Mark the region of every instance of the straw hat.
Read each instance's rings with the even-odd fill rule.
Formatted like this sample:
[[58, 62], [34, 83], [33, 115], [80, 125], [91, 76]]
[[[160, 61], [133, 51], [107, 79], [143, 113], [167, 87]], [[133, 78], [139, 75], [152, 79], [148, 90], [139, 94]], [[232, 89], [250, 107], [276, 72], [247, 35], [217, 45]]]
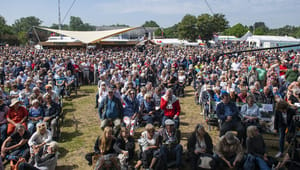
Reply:
[[10, 107], [12, 107], [16, 104], [20, 102], [17, 98], [13, 98], [11, 101]]

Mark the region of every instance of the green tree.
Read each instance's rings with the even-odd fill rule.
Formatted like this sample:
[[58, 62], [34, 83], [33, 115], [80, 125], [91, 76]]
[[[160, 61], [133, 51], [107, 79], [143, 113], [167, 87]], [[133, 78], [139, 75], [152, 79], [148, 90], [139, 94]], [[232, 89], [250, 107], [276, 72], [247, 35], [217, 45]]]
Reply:
[[90, 31], [95, 30], [95, 26], [89, 25], [91, 24], [85, 23], [83, 22], [80, 17], [71, 16], [70, 18], [69, 29], [75, 31]]
[[146, 21], [142, 26], [143, 27], [160, 27], [155, 21], [151, 20], [150, 21]]
[[18, 18], [12, 26], [14, 30], [16, 33], [23, 32], [27, 32], [32, 29], [33, 26], [39, 26], [42, 22], [39, 18], [32, 16], [28, 16], [30, 17], [23, 17], [19, 19]]
[[[61, 29], [64, 30], [69, 30], [69, 25], [65, 24], [63, 24], [62, 26], [61, 24]], [[50, 27], [50, 28], [55, 29], [59, 29], [59, 25], [57, 24], [52, 24]]]
[[223, 33], [225, 35], [235, 35], [233, 36], [239, 37], [243, 36], [248, 30], [249, 29], [245, 26], [244, 26], [240, 23], [239, 23], [235, 25], [230, 28], [226, 29]]
[[197, 20], [197, 18], [195, 16], [188, 14], [187, 15], [186, 14], [178, 25], [178, 34], [180, 39], [186, 39], [186, 40], [194, 42], [197, 38], [199, 34], [198, 35], [198, 30], [196, 26]]
[[207, 42], [213, 38], [213, 34], [219, 32], [223, 32], [227, 27], [228, 29], [228, 22], [223, 14], [215, 14], [212, 16], [208, 14], [203, 14], [197, 17], [197, 25], [201, 39]]
[[165, 38], [177, 38], [179, 37], [178, 28], [179, 24], [176, 24], [172, 26], [167, 28], [163, 29], [163, 33], [162, 33]]
[[18, 40], [21, 44], [25, 44], [28, 40], [28, 32], [31, 31], [31, 30], [33, 26], [39, 26], [42, 22], [39, 18], [32, 16], [28, 16], [30, 17], [23, 17], [19, 19], [18, 18], [12, 26], [12, 28], [16, 34], [18, 38]]

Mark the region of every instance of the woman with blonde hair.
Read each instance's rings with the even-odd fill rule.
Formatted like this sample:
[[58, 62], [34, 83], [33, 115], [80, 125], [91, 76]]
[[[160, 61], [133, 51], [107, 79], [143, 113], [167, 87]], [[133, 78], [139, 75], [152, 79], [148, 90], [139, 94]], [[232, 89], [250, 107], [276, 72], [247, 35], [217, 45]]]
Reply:
[[270, 168], [267, 163], [268, 159], [266, 151], [266, 146], [264, 140], [262, 136], [259, 132], [257, 127], [255, 126], [249, 126], [247, 129], [247, 138], [246, 142], [247, 152], [248, 153], [247, 157], [251, 157], [251, 158], [254, 162], [248, 163], [246, 160], [246, 163], [244, 164], [244, 168], [245, 170], [252, 169], [247, 165], [256, 165], [260, 168], [258, 169], [269, 170]]
[[30, 147], [31, 158], [33, 156], [34, 152], [35, 149], [39, 149], [41, 148], [45, 149], [44, 146], [52, 141], [52, 139], [51, 130], [50, 132], [47, 128], [46, 122], [41, 122], [36, 125], [36, 129], [37, 129], [35, 133], [31, 136], [28, 142], [28, 144]]
[[97, 164], [96, 166], [100, 168], [106, 166], [108, 166], [105, 161], [111, 161], [111, 162], [115, 168], [119, 169], [119, 167], [116, 156], [116, 153], [113, 147], [116, 141], [115, 137], [113, 136], [113, 132], [112, 127], [106, 126], [104, 129], [102, 137], [98, 136], [98, 137], [96, 140], [94, 147], [94, 152], [90, 153], [89, 152], [86, 156], [86, 159], [89, 163], [89, 165], [92, 165], [92, 158], [95, 156], [99, 156], [98, 161], [97, 159]]
[[153, 169], [158, 158], [159, 154], [159, 135], [155, 130], [154, 126], [152, 124], [148, 124], [145, 126], [145, 130], [146, 131], [142, 132], [140, 139], [138, 141], [141, 149], [139, 157], [140, 157], [140, 159], [134, 167], [138, 169], [143, 163], [143, 167], [146, 168]]

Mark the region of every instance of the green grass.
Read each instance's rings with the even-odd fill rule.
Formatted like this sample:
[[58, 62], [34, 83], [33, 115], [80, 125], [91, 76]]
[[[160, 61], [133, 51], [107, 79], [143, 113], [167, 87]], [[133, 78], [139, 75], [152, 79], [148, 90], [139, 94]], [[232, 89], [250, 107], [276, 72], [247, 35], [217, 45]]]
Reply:
[[[87, 162], [84, 157], [87, 152], [92, 152], [95, 140], [102, 133], [100, 130], [100, 122], [98, 116], [97, 109], [94, 108], [95, 102], [96, 86], [82, 86], [78, 92], [78, 97], [74, 97], [68, 100], [64, 100], [64, 110], [65, 116], [64, 123], [61, 130], [62, 134], [59, 144], [60, 145], [59, 150], [60, 154], [58, 162], [57, 170], [65, 170], [78, 169], [82, 170], [91, 169], [87, 164]], [[200, 107], [194, 103], [193, 91], [191, 87], [186, 87], [186, 97], [180, 99], [182, 113], [180, 117], [181, 121], [180, 129], [182, 133], [181, 143], [184, 147], [184, 150], [186, 150], [187, 139], [193, 131], [197, 123], [201, 123], [208, 129], [203, 119], [203, 116], [200, 116]], [[272, 140], [266, 140], [268, 149], [272, 156], [274, 155], [278, 148], [278, 139], [271, 135], [265, 137]], [[215, 145], [218, 141], [219, 131], [215, 130], [208, 131], [211, 136]], [[138, 134], [144, 129], [141, 128], [137, 130], [135, 138], [138, 138]], [[185, 169], [189, 169], [189, 163], [185, 163]]]

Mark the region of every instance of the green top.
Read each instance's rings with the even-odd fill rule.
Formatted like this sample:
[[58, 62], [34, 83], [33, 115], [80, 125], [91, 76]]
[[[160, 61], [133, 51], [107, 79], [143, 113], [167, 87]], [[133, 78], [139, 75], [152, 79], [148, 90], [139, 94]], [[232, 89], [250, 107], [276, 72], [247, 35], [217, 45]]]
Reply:
[[263, 81], [261, 80], [265, 80], [266, 76], [266, 70], [262, 68], [256, 68], [256, 70], [258, 74], [258, 80]]

